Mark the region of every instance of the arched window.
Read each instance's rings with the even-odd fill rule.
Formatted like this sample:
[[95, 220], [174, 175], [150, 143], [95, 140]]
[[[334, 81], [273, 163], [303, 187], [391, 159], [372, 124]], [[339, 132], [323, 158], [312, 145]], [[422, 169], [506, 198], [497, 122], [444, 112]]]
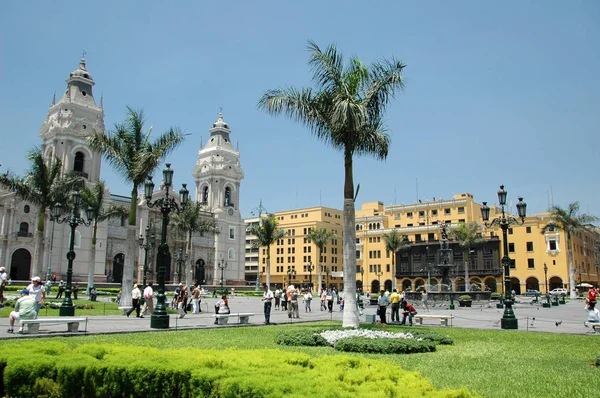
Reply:
[[206, 186], [203, 188], [202, 201], [204, 203], [208, 203], [208, 193], [209, 189], [208, 186]]
[[228, 259], [230, 260], [234, 260], [235, 258], [235, 249], [233, 248], [229, 248], [228, 251]]
[[73, 171], [78, 172], [84, 172], [84, 163], [85, 157], [83, 153], [81, 152], [76, 152], [75, 156], [74, 165]]
[[75, 230], [74, 248], [81, 248], [81, 244], [82, 238], [80, 231]]
[[18, 236], [23, 237], [27, 237], [29, 233], [28, 231], [29, 227], [29, 224], [26, 222], [21, 222], [19, 227]]
[[225, 189], [225, 198], [224, 205], [226, 206], [230, 206], [231, 204], [231, 191], [229, 187], [228, 187], [226, 188]]

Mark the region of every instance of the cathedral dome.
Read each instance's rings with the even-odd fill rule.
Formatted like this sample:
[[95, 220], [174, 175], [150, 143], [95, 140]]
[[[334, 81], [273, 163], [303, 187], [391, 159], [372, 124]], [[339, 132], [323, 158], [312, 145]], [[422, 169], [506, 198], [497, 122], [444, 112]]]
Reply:
[[70, 77], [79, 77], [84, 78], [89, 80], [93, 80], [92, 77], [86, 69], [85, 60], [86, 59], [82, 58], [77, 69], [71, 73], [70, 72]]
[[220, 113], [219, 112], [218, 119], [214, 124], [213, 122], [212, 128], [220, 128], [229, 129], [229, 126], [224, 122], [222, 113]]

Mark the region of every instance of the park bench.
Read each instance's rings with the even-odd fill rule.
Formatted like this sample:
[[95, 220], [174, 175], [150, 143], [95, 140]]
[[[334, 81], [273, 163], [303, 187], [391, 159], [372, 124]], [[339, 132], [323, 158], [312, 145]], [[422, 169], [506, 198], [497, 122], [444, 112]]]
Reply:
[[88, 318], [84, 317], [78, 318], [65, 316], [67, 317], [56, 317], [51, 318], [45, 317], [34, 319], [24, 319], [20, 320], [21, 324], [26, 327], [25, 333], [29, 333], [31, 334], [38, 333], [40, 324], [48, 325], [61, 324], [66, 324], [68, 332], [79, 332], [79, 322], [86, 322], [86, 331], [87, 329], [87, 322]]
[[228, 323], [228, 319], [232, 317], [237, 318], [238, 318], [238, 323], [241, 324], [248, 324], [250, 316], [254, 316], [254, 313], [232, 313], [228, 314], [213, 314], [216, 319], [218, 324], [221, 325], [226, 324]]
[[452, 322], [453, 316], [451, 315], [422, 315], [418, 314], [413, 317], [413, 319], [420, 325], [424, 324], [423, 323], [423, 319], [439, 319], [442, 326], [448, 326], [448, 322], [450, 319], [450, 326], [452, 326]]
[[[587, 321], [583, 324], [587, 327], [592, 327], [592, 330], [588, 333], [599, 333], [600, 331], [600, 322], [593, 322]], [[596, 329], [597, 328], [599, 329]]]

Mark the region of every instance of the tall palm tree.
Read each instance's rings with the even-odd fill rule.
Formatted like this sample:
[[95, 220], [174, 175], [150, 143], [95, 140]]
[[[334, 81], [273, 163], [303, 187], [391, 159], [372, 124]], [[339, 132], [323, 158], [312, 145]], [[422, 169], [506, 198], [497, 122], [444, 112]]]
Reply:
[[410, 246], [406, 236], [402, 235], [395, 229], [390, 231], [382, 234], [382, 237], [385, 243], [385, 247], [387, 251], [391, 252], [392, 256], [392, 289], [396, 288], [395, 287], [396, 271], [395, 263], [396, 253], [399, 251], [408, 249]]
[[150, 139], [151, 128], [144, 133], [144, 118], [143, 111], [127, 107], [127, 119], [122, 123], [116, 124], [113, 130], [107, 135], [97, 131], [88, 137], [88, 144], [91, 149], [101, 153], [126, 182], [130, 183], [132, 188], [127, 238], [127, 254], [125, 258], [123, 277], [121, 302], [124, 307], [131, 306], [131, 295], [134, 267], [134, 254], [137, 250], [137, 235], [135, 226], [137, 218], [138, 189], [144, 182], [147, 176], [152, 174], [167, 155], [184, 142], [184, 137], [178, 128], [173, 127], [152, 141]]
[[73, 189], [78, 179], [71, 175], [62, 175], [62, 161], [55, 157], [46, 161], [40, 148], [35, 148], [27, 154], [30, 162], [30, 169], [24, 177], [16, 176], [10, 172], [0, 175], [0, 185], [14, 192], [20, 198], [36, 206], [38, 210], [37, 228], [36, 232], [32, 272], [33, 276], [39, 276], [42, 270], [44, 255], [44, 248], [43, 244], [46, 219], [48, 217], [47, 210], [51, 210], [55, 203], [59, 202], [66, 203], [69, 191]]
[[332, 44], [323, 51], [313, 42], [309, 40], [308, 48], [311, 53], [309, 64], [313, 70], [313, 80], [318, 88], [315, 92], [312, 88], [297, 89], [292, 87], [267, 90], [259, 101], [258, 107], [273, 115], [285, 114], [289, 117], [306, 125], [316, 137], [343, 153], [344, 163], [344, 227], [343, 240], [344, 272], [344, 293], [347, 301], [343, 317], [343, 326], [357, 328], [359, 324], [359, 313], [355, 304], [356, 280], [355, 235], [355, 196], [353, 176], [353, 156], [368, 155], [383, 160], [387, 157], [390, 139], [385, 130], [382, 119], [385, 109], [397, 90], [403, 87], [402, 71], [406, 66], [395, 59], [381, 61], [367, 67], [356, 57], [350, 58], [349, 63], [344, 67], [342, 54]]
[[273, 243], [287, 235], [285, 231], [278, 228], [278, 224], [273, 213], [260, 219], [260, 223], [252, 228], [250, 234], [255, 235], [256, 239], [253, 243], [253, 248], [266, 247], [267, 256], [266, 273], [266, 282], [267, 286], [270, 286], [270, 247]]
[[470, 291], [468, 261], [469, 252], [472, 248], [486, 243], [486, 239], [483, 238], [480, 232], [481, 225], [477, 222], [469, 222], [471, 223], [460, 222], [458, 226], [450, 230], [450, 234], [454, 240], [456, 240], [463, 251], [463, 258], [465, 274], [465, 290], [466, 292]]
[[328, 232], [324, 227], [319, 229], [311, 229], [307, 236], [311, 239], [319, 249], [319, 260], [317, 261], [318, 273], [318, 288], [317, 292], [320, 292], [322, 285], [322, 271], [321, 260], [325, 247], [330, 240], [338, 237], [334, 232]]
[[[179, 213], [175, 212], [171, 217], [171, 223], [177, 230], [185, 235], [186, 245], [186, 251], [188, 258], [192, 258], [192, 235], [197, 232], [202, 234], [206, 232], [214, 234], [218, 234], [220, 233], [214, 220], [207, 219], [211, 215], [207, 215], [202, 209], [202, 205], [197, 202], [195, 203], [190, 203]], [[189, 273], [184, 268], [184, 273], [186, 277], [186, 285], [190, 285]]]
[[569, 277], [570, 295], [572, 299], [576, 298], [575, 284], [575, 269], [573, 265], [572, 236], [575, 233], [589, 228], [592, 223], [598, 222], [598, 217], [586, 214], [579, 214], [580, 206], [578, 201], [570, 203], [566, 209], [559, 206], [552, 206], [549, 210], [552, 221], [547, 224], [540, 232], [545, 233], [555, 228], [565, 233], [567, 238], [567, 253]]
[[128, 215], [128, 210], [121, 206], [106, 205], [105, 196], [107, 192], [104, 181], [100, 180], [95, 182], [90, 186], [84, 187], [81, 191], [82, 202], [88, 207], [92, 209], [92, 224], [93, 232], [91, 244], [91, 254], [88, 267], [88, 277], [87, 290], [89, 295], [89, 289], [94, 283], [94, 275], [96, 254], [97, 232], [98, 224], [106, 220], [113, 218], [120, 218]]

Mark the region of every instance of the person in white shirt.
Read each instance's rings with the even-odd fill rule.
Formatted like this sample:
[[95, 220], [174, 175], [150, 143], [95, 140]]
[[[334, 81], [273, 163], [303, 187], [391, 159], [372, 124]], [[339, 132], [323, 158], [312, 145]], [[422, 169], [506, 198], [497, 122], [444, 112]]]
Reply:
[[133, 289], [131, 293], [132, 297], [132, 307], [126, 314], [128, 318], [135, 309], [136, 313], [136, 317], [140, 318], [140, 305], [141, 293], [139, 289], [137, 284], [134, 284]]
[[[585, 309], [587, 313], [587, 321], [590, 322], [596, 323], [600, 323], [600, 310], [597, 310], [599, 309], [595, 307], [591, 307], [587, 305], [586, 305]], [[595, 333], [597, 333], [596, 326], [592, 324], [592, 328]]]
[[273, 293], [269, 288], [267, 284], [265, 284], [264, 287], [264, 291], [262, 300], [264, 303], [264, 308], [265, 324], [270, 324], [270, 315], [272, 303], [274, 297]]
[[144, 306], [142, 312], [142, 316], [146, 314], [148, 314], [152, 315], [154, 308], [154, 304], [153, 300], [154, 296], [153, 292], [152, 283], [148, 282], [147, 286], [144, 290], [143, 292], [144, 302]]
[[280, 308], [281, 290], [278, 288], [277, 288], [274, 295], [275, 300], [275, 304], [274, 309], [278, 309]]
[[28, 285], [27, 289], [29, 292], [29, 296], [35, 297], [36, 305], [36, 317], [39, 313], [40, 307], [44, 300], [46, 296], [45, 288], [41, 282], [41, 277], [36, 276], [32, 279], [32, 283]]
[[305, 312], [312, 312], [311, 307], [312, 295], [310, 291], [311, 290], [307, 290], [304, 295], [303, 299], [305, 306]]
[[8, 283], [8, 277], [6, 272], [5, 271], [5, 267], [0, 267], [0, 308], [4, 308], [4, 288]]

